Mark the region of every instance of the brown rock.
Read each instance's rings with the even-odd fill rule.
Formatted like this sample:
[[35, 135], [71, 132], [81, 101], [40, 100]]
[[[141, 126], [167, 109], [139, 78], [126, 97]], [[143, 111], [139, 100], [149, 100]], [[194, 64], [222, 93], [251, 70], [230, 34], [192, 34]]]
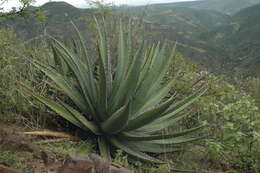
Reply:
[[59, 169], [58, 173], [92, 173], [92, 169], [94, 168], [94, 164], [92, 160], [87, 156], [83, 155], [80, 155], [78, 156], [74, 154], [70, 154], [69, 158], [68, 158], [64, 164], [64, 166]]
[[19, 173], [19, 172], [13, 169], [6, 167], [2, 165], [0, 165], [0, 173]]
[[111, 165], [109, 171], [110, 169], [110, 173], [132, 173], [130, 171], [123, 167], [119, 165], [113, 164]]
[[42, 150], [41, 152], [40, 150], [40, 157], [42, 160], [45, 166], [48, 167], [54, 163], [56, 159], [54, 155], [51, 153], [47, 151]]
[[113, 164], [94, 154], [86, 155], [82, 155], [70, 154], [69, 158], [67, 159], [65, 163], [58, 171], [58, 173], [130, 173], [128, 170], [120, 166]]

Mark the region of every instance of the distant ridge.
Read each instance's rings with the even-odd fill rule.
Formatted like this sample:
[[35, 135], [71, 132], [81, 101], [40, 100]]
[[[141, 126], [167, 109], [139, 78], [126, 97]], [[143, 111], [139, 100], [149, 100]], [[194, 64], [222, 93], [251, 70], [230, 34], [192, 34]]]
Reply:
[[260, 76], [260, 15], [260, 4], [243, 9], [234, 15], [229, 23], [215, 28], [215, 29], [208, 33], [203, 34], [207, 40], [211, 45], [222, 45], [223, 48], [222, 51], [225, 52], [225, 56], [217, 58], [222, 65], [223, 63], [223, 68], [231, 70], [235, 73], [240, 75], [251, 76]]
[[[200, 9], [193, 7], [187, 7], [200, 3], [205, 3], [200, 1], [198, 2], [191, 2], [160, 4], [154, 4], [146, 8], [146, 6], [128, 7], [128, 9], [118, 7], [119, 12], [123, 12], [127, 15], [137, 18], [143, 15], [147, 31], [145, 35], [147, 39], [164, 41], [166, 39], [173, 42], [178, 41], [177, 50], [194, 62], [213, 72], [221, 73], [236, 74], [240, 76], [260, 76], [260, 14], [260, 4], [244, 8], [237, 13], [231, 16], [214, 10], [206, 9]], [[73, 35], [72, 32], [70, 21], [74, 21], [87, 38], [90, 32], [86, 29], [89, 24], [85, 17], [91, 17], [93, 14], [91, 9], [79, 9], [65, 2], [49, 2], [39, 7], [47, 17], [47, 21], [44, 25], [33, 18], [26, 20], [20, 20], [19, 18], [1, 23], [0, 27], [12, 27], [18, 34], [26, 39], [37, 37], [45, 32], [61, 39], [67, 39]], [[208, 0], [208, 2], [215, 2], [215, 0]]]
[[[182, 2], [170, 3], [168, 3], [177, 7], [186, 7], [198, 9], [204, 9], [217, 11], [225, 14], [232, 15], [233, 15], [243, 9], [257, 4], [260, 4], [260, 0], [198, 0], [200, 1], [195, 1], [189, 2], [191, 1], [186, 2]], [[161, 4], [159, 5], [164, 5], [166, 6], [168, 4]]]

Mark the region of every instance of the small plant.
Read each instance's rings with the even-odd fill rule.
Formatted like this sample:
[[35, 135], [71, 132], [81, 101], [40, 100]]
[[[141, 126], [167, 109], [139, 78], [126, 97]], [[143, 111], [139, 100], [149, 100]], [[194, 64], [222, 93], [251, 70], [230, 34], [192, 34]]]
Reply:
[[165, 55], [167, 47], [166, 43], [162, 45], [158, 44], [150, 47], [143, 43], [136, 52], [132, 46], [131, 33], [131, 28], [128, 27], [127, 37], [122, 28], [122, 24], [120, 22], [118, 37], [118, 52], [115, 59], [112, 59], [111, 51], [109, 45], [109, 38], [107, 35], [105, 22], [102, 28], [96, 19], [96, 24], [99, 36], [98, 43], [98, 55], [96, 59], [94, 52], [91, 56], [86, 48], [82, 36], [76, 27], [75, 27], [79, 40], [75, 45], [77, 47], [72, 49], [53, 38], [53, 48], [55, 59], [65, 62], [71, 72], [69, 76], [60, 72], [58, 68], [36, 61], [32, 62], [35, 66], [47, 75], [69, 97], [73, 104], [66, 103], [60, 99], [55, 100], [44, 97], [36, 93], [25, 87], [25, 91], [43, 103], [58, 114], [76, 126], [87, 132], [95, 134], [98, 138], [99, 149], [101, 153], [105, 158], [110, 159], [111, 155], [111, 149], [117, 148], [133, 156], [143, 160], [158, 163], [164, 163], [164, 162], [145, 153], [161, 153], [179, 151], [183, 149], [178, 144], [187, 143], [204, 138], [201, 136], [195, 137], [187, 136], [204, 127], [205, 123], [196, 127], [182, 131], [163, 135], [161, 131], [188, 115], [182, 111], [201, 96], [205, 91], [205, 87], [201, 87], [198, 91], [184, 99], [175, 103], [176, 96], [166, 97], [177, 79], [178, 75], [162, 86], [161, 82], [169, 68], [174, 55], [174, 49], [169, 57]]
[[8, 166], [12, 166], [20, 162], [20, 161], [17, 157], [17, 155], [8, 151], [1, 151], [0, 159], [0, 163], [4, 164]]
[[16, 81], [19, 80], [20, 76], [21, 69], [20, 65], [21, 63], [21, 59], [19, 59], [14, 51], [14, 50], [18, 50], [22, 52], [23, 52], [24, 48], [25, 47], [21, 46], [23, 42], [19, 39], [17, 37], [14, 33], [5, 29], [0, 29], [0, 53], [1, 51], [0, 60], [0, 117], [3, 121], [3, 119], [8, 120], [12, 118], [14, 118], [14, 114], [27, 109], [25, 108], [27, 108], [25, 104], [23, 104], [23, 99], [17, 92], [16, 87]]
[[44, 147], [45, 150], [47, 151], [51, 151], [51, 153], [54, 153], [55, 157], [62, 158], [62, 159], [66, 159], [70, 153], [85, 154], [93, 153], [94, 149], [93, 145], [88, 141], [89, 142], [83, 141], [77, 142], [73, 142], [66, 140], [56, 143], [52, 144], [50, 144]]
[[[36, 165], [36, 162], [37, 161], [33, 160], [33, 154], [28, 152], [21, 152], [7, 151], [2, 149], [0, 145], [0, 163], [9, 167], [16, 168], [14, 169], [20, 170], [24, 172], [32, 172]], [[30, 160], [30, 164], [29, 165], [27, 164]]]
[[[209, 158], [216, 162], [221, 161], [225, 163], [225, 164], [238, 170], [242, 170], [244, 172], [259, 172], [259, 166], [260, 145], [259, 124], [260, 118], [259, 109], [256, 105], [255, 100], [251, 96], [245, 95], [239, 95], [233, 86], [229, 84], [224, 84], [226, 85], [221, 86], [217, 92], [219, 95], [215, 94], [206, 98], [202, 98], [201, 101], [204, 99], [203, 104], [203, 113], [210, 115], [209, 120], [210, 128], [209, 132], [212, 132], [211, 139], [207, 139], [206, 145], [208, 150]], [[211, 89], [214, 91], [214, 88]]]
[[129, 167], [129, 164], [127, 155], [124, 155], [123, 151], [121, 150], [117, 150], [115, 155], [114, 162], [116, 162], [116, 163], [121, 165], [125, 167]]

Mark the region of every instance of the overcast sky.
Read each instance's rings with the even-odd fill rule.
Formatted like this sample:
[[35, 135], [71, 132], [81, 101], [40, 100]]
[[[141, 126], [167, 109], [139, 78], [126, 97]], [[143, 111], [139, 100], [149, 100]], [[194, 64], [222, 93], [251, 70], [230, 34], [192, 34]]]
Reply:
[[[103, 0], [106, 2], [113, 2], [113, 3], [118, 5], [120, 4], [137, 5], [145, 5], [153, 3], [161, 3], [174, 2], [191, 1], [193, 0]], [[87, 7], [87, 0], [51, 0], [53, 1], [64, 1], [69, 3], [79, 8], [82, 8]], [[19, 0], [9, 0], [4, 6], [5, 10], [9, 9], [14, 6], [19, 6]], [[38, 6], [50, 1], [50, 0], [36, 0], [36, 2], [32, 5]]]

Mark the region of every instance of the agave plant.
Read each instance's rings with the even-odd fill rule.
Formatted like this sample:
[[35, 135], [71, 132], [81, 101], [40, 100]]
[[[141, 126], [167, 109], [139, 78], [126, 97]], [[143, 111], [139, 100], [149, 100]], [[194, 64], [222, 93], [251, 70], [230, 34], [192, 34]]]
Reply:
[[[179, 132], [171, 133], [162, 135], [161, 131], [188, 115], [182, 111], [205, 92], [204, 86], [193, 94], [180, 101], [176, 101], [176, 96], [167, 97], [177, 79], [177, 75], [172, 79], [162, 85], [162, 80], [165, 76], [169, 68], [174, 55], [174, 49], [168, 57], [166, 53], [167, 44], [160, 45], [159, 43], [155, 45], [147, 46], [143, 43], [136, 52], [132, 46], [131, 26], [125, 34], [121, 23], [118, 29], [118, 37], [117, 56], [112, 60], [107, 32], [105, 30], [105, 25], [100, 25], [96, 19], [96, 24], [98, 32], [98, 56], [91, 55], [87, 50], [81, 34], [74, 25], [79, 41], [77, 48], [73, 50], [57, 40], [53, 38], [53, 52], [55, 59], [66, 63], [71, 73], [69, 78], [54, 67], [37, 61], [33, 61], [34, 65], [48, 76], [70, 99], [73, 105], [68, 104], [63, 101], [58, 99], [54, 100], [44, 97], [36, 93], [29, 93], [34, 97], [69, 122], [87, 132], [93, 133], [97, 136], [100, 153], [109, 160], [111, 158], [111, 148], [118, 148], [131, 155], [140, 159], [158, 163], [164, 162], [148, 154], [149, 153], [157, 153], [172, 152], [180, 150], [178, 144], [186, 143], [203, 138], [201, 136], [197, 137], [190, 137], [192, 133], [202, 128], [205, 125], [200, 125], [196, 127]], [[74, 80], [69, 80], [72, 76]]]

